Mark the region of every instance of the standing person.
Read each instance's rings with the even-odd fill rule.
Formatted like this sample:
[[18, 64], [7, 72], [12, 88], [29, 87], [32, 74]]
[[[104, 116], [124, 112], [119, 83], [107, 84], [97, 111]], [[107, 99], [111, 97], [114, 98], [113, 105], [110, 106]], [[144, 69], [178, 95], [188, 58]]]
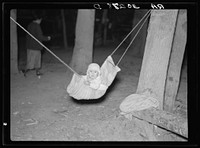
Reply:
[[[30, 70], [36, 70], [36, 75], [39, 76], [43, 74], [39, 71], [41, 68], [41, 51], [43, 48], [36, 40], [29, 35], [27, 34], [26, 38], [27, 52], [27, 59], [26, 68], [24, 72], [24, 76], [26, 76], [27, 72]], [[52, 38], [49, 36], [43, 36], [42, 30], [40, 24], [42, 20], [42, 17], [40, 15], [36, 15], [35, 14], [34, 19], [28, 26], [28, 29], [27, 29], [30, 34], [31, 34], [37, 39], [41, 42], [44, 41], [48, 41]]]

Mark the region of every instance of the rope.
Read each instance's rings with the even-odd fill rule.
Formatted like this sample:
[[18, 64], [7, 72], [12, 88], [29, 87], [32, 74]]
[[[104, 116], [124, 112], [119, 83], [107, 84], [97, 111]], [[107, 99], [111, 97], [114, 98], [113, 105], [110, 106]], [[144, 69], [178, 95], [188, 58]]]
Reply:
[[[79, 76], [80, 76], [79, 74], [68, 65], [62, 60], [57, 56], [50, 50], [37, 39], [23, 27], [18, 23], [11, 17], [9, 18], [14, 22], [22, 29], [34, 39], [42, 46], [48, 51], [62, 63], [67, 67], [74, 73]], [[121, 45], [128, 37], [135, 29], [146, 16], [148, 14], [148, 16], [152, 13], [149, 13], [152, 10], [149, 10], [143, 17], [134, 27], [122, 41], [110, 55], [111, 57], [114, 54]], [[117, 63], [116, 66], [120, 63], [122, 59], [128, 50], [130, 46], [143, 26], [147, 19], [149, 17], [147, 17], [139, 29], [134, 37], [131, 41], [130, 43], [121, 57]]]
[[34, 39], [42, 46], [48, 51], [62, 63], [71, 70], [71, 71], [79, 76], [81, 76], [68, 65], [62, 60], [57, 56], [50, 50], [37, 39], [23, 27], [18, 23], [11, 17], [9, 18], [14, 22], [22, 29], [27, 33]]
[[136, 33], [134, 37], [129, 44], [125, 51], [122, 55], [118, 62], [117, 62], [116, 66], [119, 64], [126, 53], [134, 40], [137, 36], [139, 32], [142, 28], [147, 19], [150, 15], [152, 13], [149, 13], [147, 17], [146, 17], [144, 21]]
[[146, 16], [151, 10], [149, 10], [143, 17], [134, 27], [127, 35], [116, 48], [110, 55], [111, 56], [116, 52], [121, 45], [128, 37], [135, 29]]

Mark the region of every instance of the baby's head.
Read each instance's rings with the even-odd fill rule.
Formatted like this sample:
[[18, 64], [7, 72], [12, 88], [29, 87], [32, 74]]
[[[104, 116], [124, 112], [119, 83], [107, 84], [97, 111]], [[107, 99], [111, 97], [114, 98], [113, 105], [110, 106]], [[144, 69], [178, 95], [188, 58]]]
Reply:
[[100, 77], [100, 66], [99, 65], [95, 63], [92, 63], [88, 66], [87, 73], [88, 78], [93, 80], [97, 78], [99, 75]]

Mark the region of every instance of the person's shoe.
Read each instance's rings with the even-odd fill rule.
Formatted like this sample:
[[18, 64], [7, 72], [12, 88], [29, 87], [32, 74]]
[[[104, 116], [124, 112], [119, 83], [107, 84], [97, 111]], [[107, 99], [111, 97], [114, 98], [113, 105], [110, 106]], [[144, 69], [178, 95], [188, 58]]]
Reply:
[[41, 72], [37, 71], [36, 70], [36, 75], [39, 76], [43, 75]]
[[25, 78], [26, 76], [26, 75], [29, 70], [29, 69], [25, 70], [22, 70], [22, 71], [24, 75]]

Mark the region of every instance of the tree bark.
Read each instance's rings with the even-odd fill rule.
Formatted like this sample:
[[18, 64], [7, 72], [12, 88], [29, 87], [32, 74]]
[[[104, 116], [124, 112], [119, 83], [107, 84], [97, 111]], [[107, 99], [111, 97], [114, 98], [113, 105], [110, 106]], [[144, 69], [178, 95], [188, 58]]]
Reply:
[[149, 93], [151, 97], [158, 99], [159, 103], [159, 107], [162, 111], [163, 109], [163, 104], [164, 94], [165, 84], [167, 73], [167, 71], [172, 44], [174, 33], [176, 23], [177, 15], [178, 10], [153, 10], [151, 15], [148, 32], [147, 38], [146, 40], [145, 51], [142, 64], [137, 91], [137, 93], [142, 93], [147, 92]]
[[73, 69], [80, 74], [84, 74], [85, 75], [88, 65], [92, 62], [93, 58], [93, 45], [94, 27], [94, 22], [95, 10], [79, 9], [78, 12], [77, 20], [76, 25], [75, 44], [75, 46], [73, 52], [72, 59], [70, 64]]
[[171, 112], [173, 112], [174, 105], [177, 94], [178, 89], [179, 85], [181, 69], [182, 65], [183, 58], [186, 44], [187, 34], [187, 10], [179, 10], [177, 21], [176, 29], [174, 38], [172, 50], [170, 58], [169, 66], [168, 71], [166, 82], [165, 96], [164, 105], [164, 110]]
[[[18, 49], [17, 34], [17, 27], [15, 23], [11, 20], [10, 21], [10, 48], [11, 60], [10, 58], [11, 62], [11, 74], [17, 74], [19, 73], [18, 66]], [[11, 16], [15, 21], [17, 18], [17, 11], [16, 9], [12, 9], [11, 12]]]
[[67, 41], [66, 29], [65, 16], [64, 9], [61, 9], [62, 25], [63, 27], [63, 39], [64, 47], [66, 50], [68, 46]]

